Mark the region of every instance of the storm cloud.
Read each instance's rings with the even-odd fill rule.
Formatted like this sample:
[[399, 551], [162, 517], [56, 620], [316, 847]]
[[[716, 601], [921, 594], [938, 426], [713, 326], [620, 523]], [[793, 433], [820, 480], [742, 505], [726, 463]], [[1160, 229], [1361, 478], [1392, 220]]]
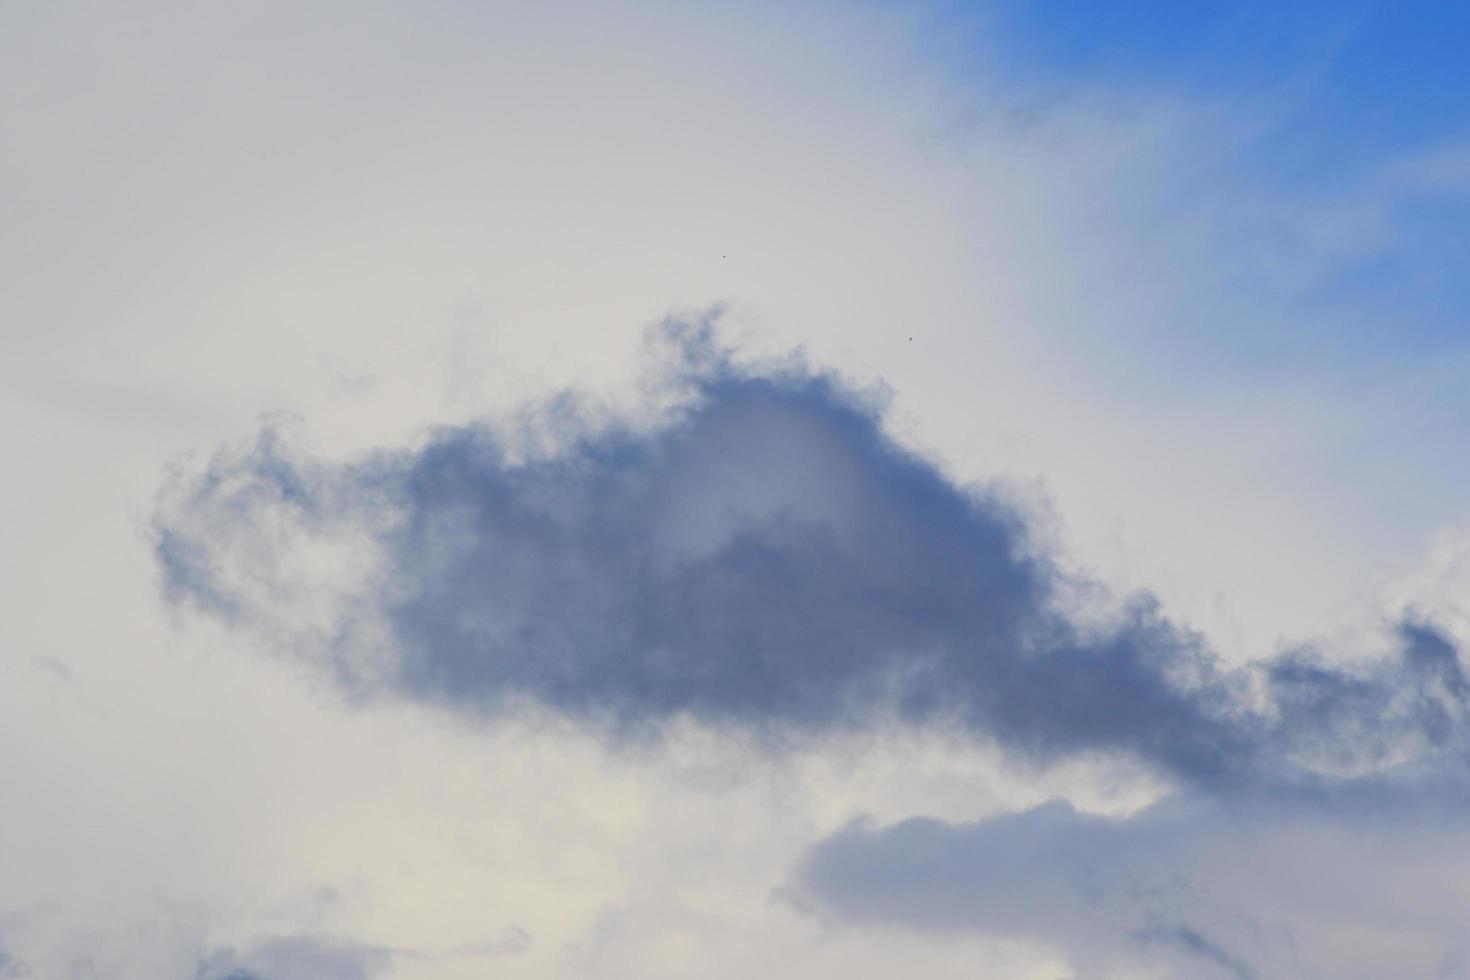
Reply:
[[159, 505], [156, 551], [167, 596], [234, 625], [263, 632], [359, 697], [397, 696], [480, 717], [534, 704], [619, 734], [653, 731], [676, 716], [783, 737], [898, 724], [959, 726], [1026, 759], [1047, 760], [1078, 752], [1127, 753], [1190, 785], [1221, 788], [1268, 784], [1308, 787], [1436, 760], [1463, 743], [1467, 685], [1455, 648], [1428, 624], [1401, 623], [1383, 660], [1347, 670], [1304, 647], [1247, 670], [1224, 670], [1199, 636], [1169, 620], [1146, 593], [1114, 602], [1106, 615], [1073, 616], [1071, 598], [1087, 586], [1044, 549], [1004, 488], [962, 486], [885, 432], [877, 400], [797, 361], [742, 367], [705, 324], [665, 326], [650, 343], [662, 352], [661, 410], [623, 416], [597, 412], [572, 394], [524, 415], [533, 442], [490, 424], [443, 428], [418, 445], [336, 463], [293, 452], [269, 429], [247, 450], [220, 453], [201, 471], [178, 477]]

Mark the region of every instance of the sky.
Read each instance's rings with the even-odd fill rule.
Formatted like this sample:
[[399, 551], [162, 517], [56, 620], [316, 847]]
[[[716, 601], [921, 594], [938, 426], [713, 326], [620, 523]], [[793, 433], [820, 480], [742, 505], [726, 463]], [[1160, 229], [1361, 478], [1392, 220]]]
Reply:
[[1470, 291], [1461, 272], [1470, 246], [1470, 13], [1459, 4], [866, 0], [726, 3], [15, 3], [0, 9], [0, 449], [9, 463], [0, 484], [0, 977], [52, 980], [430, 980], [677, 977], [1270, 978], [1470, 977]]

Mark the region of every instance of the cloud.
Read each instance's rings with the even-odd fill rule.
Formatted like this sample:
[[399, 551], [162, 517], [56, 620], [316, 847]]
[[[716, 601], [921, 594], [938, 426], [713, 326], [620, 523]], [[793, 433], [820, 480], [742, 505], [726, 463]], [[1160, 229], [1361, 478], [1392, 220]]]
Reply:
[[1147, 945], [1159, 945], [1181, 951], [1218, 968], [1229, 975], [1247, 980], [1258, 975], [1255, 969], [1232, 953], [1204, 936], [1192, 927], [1178, 924], [1166, 925], [1154, 924], [1133, 933], [1131, 937]]
[[440, 954], [410, 949], [398, 949], [313, 933], [290, 934], [259, 939], [239, 949], [230, 948], [215, 950], [204, 957], [196, 970], [196, 980], [369, 980], [389, 972], [403, 960], [426, 961], [448, 958], [484, 958], [517, 956], [529, 949], [533, 936], [525, 929], [512, 924], [493, 940], [465, 945]]
[[490, 940], [465, 945], [455, 949], [451, 955], [471, 957], [494, 957], [520, 955], [530, 948], [533, 937], [526, 929], [516, 925], [512, 925], [504, 929], [498, 937]]
[[[1456, 887], [1449, 868], [1424, 859], [1464, 837], [1452, 812], [1470, 798], [1463, 772], [1469, 683], [1451, 635], [1412, 615], [1390, 625], [1380, 655], [1347, 662], [1307, 643], [1242, 668], [1226, 668], [1200, 636], [1168, 619], [1149, 594], [1110, 599], [1049, 549], [1023, 506], [1002, 485], [962, 486], [885, 430], [881, 399], [797, 360], [754, 362], [721, 345], [712, 321], [674, 321], [651, 334], [642, 405], [617, 412], [574, 392], [526, 410], [512, 422], [439, 428], [417, 444], [335, 462], [294, 449], [278, 427], [175, 478], [159, 501], [156, 548], [165, 595], [312, 667], [357, 703], [399, 698], [478, 720], [532, 708], [565, 716], [613, 740], [656, 736], [678, 720], [754, 734], [766, 745], [897, 725], [954, 729], [1034, 763], [1096, 753], [1137, 758], [1172, 780], [1173, 792], [1132, 817], [1099, 817], [1060, 802], [963, 825], [918, 817], [882, 828], [860, 822], [809, 849], [792, 873], [788, 894], [825, 918], [1041, 941], [1099, 976], [1143, 962], [1186, 976], [1292, 976], [1312, 967], [1349, 977], [1387, 968], [1347, 935], [1390, 937], [1453, 967]], [[1363, 879], [1395, 883], [1383, 901], [1311, 892], [1335, 874], [1349, 893]]]
[[1062, 800], [965, 824], [918, 818], [880, 827], [859, 821], [811, 848], [797, 865], [786, 892], [806, 908], [844, 923], [899, 926], [930, 932], [972, 931], [1034, 939], [1063, 950], [1084, 976], [1107, 976], [1130, 965], [1167, 968], [1167, 975], [1195, 977], [1430, 976], [1456, 962], [1457, 942], [1469, 925], [1464, 900], [1466, 827], [1442, 807], [1399, 806], [1390, 816], [1345, 796], [1326, 807], [1259, 801], [1222, 806], [1215, 800], [1176, 794], [1130, 816], [1114, 818], [1080, 812]]
[[[176, 503], [172, 561], [197, 562], [197, 581], [180, 591], [361, 697], [405, 697], [475, 717], [535, 701], [611, 732], [659, 728], [669, 713], [786, 736], [887, 723], [903, 703], [843, 661], [832, 686], [855, 692], [835, 712], [723, 711], [686, 695], [652, 708], [614, 683], [605, 703], [580, 708], [539, 683], [445, 694], [403, 683], [407, 665], [445, 661], [398, 613], [416, 567], [400, 560], [402, 470], [376, 488], [353, 483], [369, 459], [335, 454], [374, 443], [405, 470], [419, 462], [404, 433], [432, 418], [508, 403], [545, 384], [618, 383], [625, 366], [625, 330], [667, 306], [728, 296], [777, 333], [858, 370], [881, 364], [928, 443], [965, 468], [1003, 438], [1012, 464], [1046, 475], [1073, 532], [1101, 528], [1086, 561], [1106, 566], [1114, 519], [1137, 551], [1115, 577], [1157, 585], [1172, 622], [1214, 628], [1194, 594], [1226, 593], [1265, 649], [1378, 563], [1394, 515], [1433, 523], [1454, 491], [1451, 427], [1424, 424], [1425, 388], [1370, 350], [1371, 375], [1403, 383], [1328, 396], [1276, 356], [1308, 327], [1294, 299], [1383, 248], [1379, 212], [1314, 181], [1258, 179], [1230, 128], [1262, 116], [1228, 96], [1192, 105], [1179, 90], [1112, 94], [1080, 76], [1044, 102], [995, 71], [989, 43], [956, 56], [973, 84], [935, 83], [928, 38], [957, 34], [909, 5], [728, 5], [408, 6], [275, 4], [238, 15], [220, 7], [36, 9], [7, 33], [12, 145], [2, 167], [25, 212], [13, 214], [4, 297], [17, 354], [2, 369], [15, 467], [7, 478], [7, 647], [21, 652], [4, 686], [6, 908], [54, 897], [114, 933], [129, 930], [90, 902], [132, 906], [142, 880], [152, 895], [233, 906], [312, 880], [353, 881], [362, 901], [329, 921], [224, 921], [210, 937], [380, 927], [410, 946], [476, 935], [478, 908], [531, 925], [547, 973], [600, 903], [623, 903], [633, 878], [671, 894], [711, 877], [769, 884], [799, 841], [826, 832], [879, 791], [829, 783], [785, 811], [712, 807], [684, 833], [736, 857], [715, 869], [686, 858], [658, 877], [627, 812], [630, 796], [662, 811], [690, 792], [645, 772], [637, 789], [547, 762], [549, 748], [473, 739], [401, 749], [417, 732], [371, 738], [396, 716], [344, 717], [282, 687], [285, 677], [174, 643], [150, 604], [130, 523], [169, 455], [240, 432], [262, 405], [300, 410], [333, 455], [315, 458], [280, 439], [266, 449], [304, 480], [302, 498], [273, 499], [288, 474], [219, 467], [230, 482]], [[886, 809], [971, 816], [975, 771], [955, 778], [962, 789], [886, 788]], [[107, 976], [191, 977], [198, 949], [167, 970], [130, 935], [94, 958]], [[1220, 672], [1224, 730], [1256, 745], [1270, 712]], [[89, 718], [25, 654], [54, 655], [114, 716]], [[991, 714], [942, 708], [902, 716], [995, 738]], [[1380, 671], [1413, 739], [1424, 740], [1396, 652]], [[1011, 748], [1047, 758], [1104, 740], [1007, 736]], [[623, 426], [637, 440], [695, 420], [693, 403]], [[1388, 336], [1416, 321], [1407, 288], [1379, 292]], [[432, 570], [419, 605], [477, 616]], [[552, 434], [595, 441], [611, 424], [591, 409]], [[1344, 733], [1375, 697], [1323, 697]], [[740, 918], [750, 893], [724, 890], [710, 915]], [[481, 380], [457, 340], [471, 333], [494, 371]], [[1086, 641], [1123, 629], [1123, 607], [1097, 633], [1055, 612]], [[1334, 326], [1307, 354], [1358, 349]], [[10, 946], [42, 975], [66, 974], [29, 946]], [[512, 436], [490, 430], [514, 470], [528, 455]], [[914, 683], [962, 705], [978, 683], [956, 687]], [[747, 843], [755, 817], [790, 830]], [[1024, 129], [1003, 124], [1011, 106], [1035, 107]], [[768, 976], [804, 971], [770, 953]], [[1308, 728], [1291, 750], [1315, 762]], [[651, 958], [642, 976], [681, 972]], [[445, 384], [446, 350], [463, 370]], [[768, 931], [741, 945], [776, 947]]]
[[229, 949], [212, 952], [199, 965], [196, 975], [197, 980], [371, 980], [387, 971], [400, 953], [387, 948], [310, 934], [299, 934], [262, 939], [240, 950]]
[[1169, 621], [1146, 593], [1124, 600], [1103, 617], [1069, 614], [1085, 586], [1041, 546], [1024, 513], [999, 487], [963, 487], [885, 433], [877, 400], [797, 361], [741, 367], [705, 323], [673, 323], [654, 336], [651, 363], [664, 365], [643, 416], [608, 413], [571, 394], [524, 415], [517, 429], [478, 424], [437, 430], [421, 447], [385, 450], [342, 464], [295, 454], [271, 428], [247, 451], [218, 454], [202, 472], [176, 480], [159, 507], [156, 550], [167, 595], [307, 659], [356, 697], [396, 696], [481, 718], [532, 703], [621, 736], [650, 733], [678, 716], [782, 738], [899, 724], [958, 726], [1033, 761], [1089, 752], [1130, 754], [1189, 785], [1220, 788], [1273, 784], [1303, 787], [1429, 763], [1464, 743], [1467, 685], [1454, 645], [1428, 624], [1400, 623], [1390, 655], [1353, 669], [1335, 665], [1305, 646], [1246, 670], [1224, 671], [1199, 636]]
[[1033, 938], [1064, 947], [1074, 961], [1090, 963], [1100, 976], [1129, 957], [1147, 956], [1213, 968], [1219, 976], [1252, 976], [1254, 970], [1235, 947], [1254, 922], [1209, 905], [1198, 892], [1178, 879], [1176, 862], [1199, 827], [1199, 815], [1164, 806], [1121, 821], [1079, 812], [1064, 801], [1054, 801], [1025, 811], [1002, 814], [969, 825], [917, 818], [880, 828], [859, 821], [809, 850], [795, 872], [790, 894], [808, 907], [850, 922], [900, 924], [928, 931], [974, 930]]

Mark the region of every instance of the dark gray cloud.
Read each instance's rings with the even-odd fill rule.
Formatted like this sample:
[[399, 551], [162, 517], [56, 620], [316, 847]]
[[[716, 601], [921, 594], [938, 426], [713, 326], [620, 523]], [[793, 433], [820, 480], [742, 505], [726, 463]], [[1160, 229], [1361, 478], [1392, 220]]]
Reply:
[[[478, 716], [532, 702], [626, 735], [681, 715], [780, 736], [898, 723], [958, 725], [1030, 759], [1091, 751], [1129, 753], [1191, 785], [1225, 787], [1274, 782], [1305, 786], [1421, 762], [1462, 744], [1467, 687], [1455, 648], [1426, 624], [1404, 624], [1389, 657], [1350, 671], [1302, 649], [1248, 671], [1223, 671], [1199, 637], [1169, 621], [1146, 594], [1119, 603], [1105, 624], [1066, 614], [1069, 580], [1029, 532], [1025, 515], [994, 487], [963, 487], [885, 434], [874, 400], [798, 363], [741, 370], [703, 327], [672, 327], [660, 334], [667, 370], [661, 391], [670, 408], [638, 424], [595, 412], [571, 395], [525, 416], [542, 436], [539, 449], [485, 424], [442, 429], [421, 445], [335, 463], [290, 452], [273, 432], [170, 486], [157, 518], [157, 551], [167, 595], [236, 625], [268, 632], [275, 645], [313, 660], [353, 694], [399, 696]], [[359, 555], [361, 568], [330, 589], [319, 552]]]

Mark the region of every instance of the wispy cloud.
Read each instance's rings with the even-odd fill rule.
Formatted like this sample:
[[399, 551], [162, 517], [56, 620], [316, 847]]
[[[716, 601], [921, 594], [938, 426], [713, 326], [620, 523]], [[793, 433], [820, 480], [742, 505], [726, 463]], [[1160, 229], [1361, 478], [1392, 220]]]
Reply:
[[387, 948], [324, 936], [300, 934], [262, 939], [242, 949], [228, 949], [211, 952], [198, 967], [196, 980], [371, 980], [388, 970], [400, 953]]

